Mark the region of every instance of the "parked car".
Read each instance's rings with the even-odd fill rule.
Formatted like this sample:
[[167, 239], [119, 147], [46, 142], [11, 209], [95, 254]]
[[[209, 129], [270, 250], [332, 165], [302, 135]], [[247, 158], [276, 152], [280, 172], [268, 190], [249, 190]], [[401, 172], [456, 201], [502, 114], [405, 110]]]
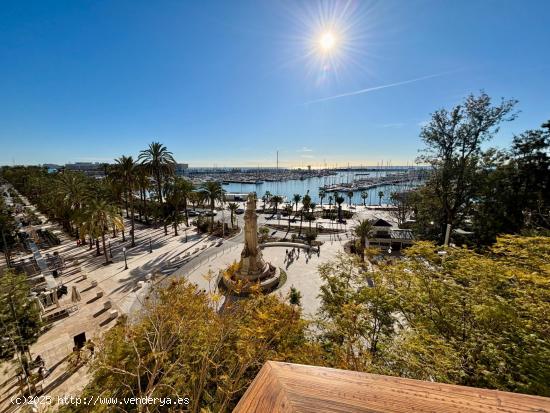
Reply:
[[188, 210], [188, 212], [187, 212], [189, 217], [195, 217], [200, 215], [199, 212], [198, 212], [194, 210]]
[[204, 216], [211, 217], [216, 215], [216, 212], [214, 211], [207, 211], [203, 213]]
[[236, 210], [235, 213], [235, 214], [239, 215], [244, 213], [246, 211], [242, 208], [240, 208]]

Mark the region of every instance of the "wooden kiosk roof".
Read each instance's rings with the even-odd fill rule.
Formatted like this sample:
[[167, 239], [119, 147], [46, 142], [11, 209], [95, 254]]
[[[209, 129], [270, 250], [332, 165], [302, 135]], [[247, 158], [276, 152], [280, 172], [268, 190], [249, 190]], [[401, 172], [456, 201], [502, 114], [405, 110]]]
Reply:
[[430, 382], [320, 367], [268, 361], [264, 365], [235, 408], [234, 413], [268, 412], [272, 413], [287, 412], [322, 412], [347, 413], [351, 412], [380, 413], [430, 412], [434, 413], [483, 412], [550, 412], [550, 398], [541, 397], [484, 389]]

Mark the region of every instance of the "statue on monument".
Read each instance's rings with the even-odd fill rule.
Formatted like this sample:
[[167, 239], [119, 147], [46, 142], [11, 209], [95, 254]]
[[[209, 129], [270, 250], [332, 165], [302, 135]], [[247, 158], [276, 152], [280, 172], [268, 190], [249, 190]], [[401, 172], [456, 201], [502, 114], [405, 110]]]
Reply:
[[244, 219], [245, 223], [244, 228], [245, 245], [241, 254], [241, 268], [240, 273], [248, 276], [248, 277], [261, 274], [265, 269], [266, 265], [263, 260], [261, 251], [258, 246], [258, 230], [257, 225], [256, 202], [255, 196], [252, 193], [248, 195], [246, 211], [245, 212]]
[[[247, 203], [244, 218], [245, 223], [244, 228], [244, 244], [238, 268], [233, 277], [223, 279], [229, 289], [234, 291], [238, 289], [240, 294], [249, 292], [254, 286], [258, 286], [261, 291], [267, 292], [272, 290], [279, 283], [279, 274], [277, 269], [272, 265], [264, 261], [258, 241], [258, 229], [256, 209], [256, 201], [255, 194], [250, 193], [247, 199]], [[238, 288], [235, 287], [240, 283]]]

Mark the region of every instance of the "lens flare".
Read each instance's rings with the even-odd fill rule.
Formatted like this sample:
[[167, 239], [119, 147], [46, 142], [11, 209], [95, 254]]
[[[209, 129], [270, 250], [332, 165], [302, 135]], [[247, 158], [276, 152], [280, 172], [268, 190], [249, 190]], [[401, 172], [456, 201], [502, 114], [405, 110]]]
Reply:
[[335, 35], [331, 32], [325, 32], [321, 37], [319, 41], [319, 45], [320, 45], [322, 51], [327, 52], [331, 51], [335, 47], [336, 43], [336, 39]]

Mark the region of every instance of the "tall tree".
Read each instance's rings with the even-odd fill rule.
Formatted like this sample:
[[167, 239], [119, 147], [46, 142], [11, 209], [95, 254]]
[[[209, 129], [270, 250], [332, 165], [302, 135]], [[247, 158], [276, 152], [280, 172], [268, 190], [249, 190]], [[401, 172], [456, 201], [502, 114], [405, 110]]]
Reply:
[[124, 155], [114, 161], [117, 163], [113, 169], [113, 174], [122, 181], [125, 191], [127, 203], [129, 204], [130, 210], [130, 215], [131, 227], [130, 231], [131, 239], [131, 247], [135, 247], [135, 238], [134, 233], [135, 229], [134, 198], [134, 192], [136, 185], [137, 176], [136, 165], [132, 157]]
[[321, 210], [323, 205], [323, 200], [326, 196], [326, 192], [325, 189], [320, 189], [319, 192], [318, 197], [319, 195]]
[[363, 200], [363, 204], [366, 208], [366, 201], [369, 195], [368, 191], [362, 191], [361, 193], [361, 197]]
[[217, 201], [223, 204], [225, 199], [224, 195], [224, 191], [221, 184], [219, 182], [210, 181], [202, 183], [197, 191], [203, 194], [205, 199], [209, 201], [211, 213], [211, 225], [210, 229], [212, 232], [214, 227], [215, 205]]
[[159, 203], [162, 207], [163, 203], [163, 184], [166, 177], [174, 174], [176, 161], [175, 160], [172, 153], [165, 146], [158, 142], [152, 142], [147, 149], [141, 151], [138, 160], [147, 167], [150, 173], [155, 179], [157, 195]]
[[[288, 224], [287, 235], [290, 231], [291, 217], [293, 211], [293, 207], [292, 204], [289, 203], [284, 206], [284, 211], [285, 213], [288, 217]], [[286, 239], [286, 236], [285, 237]]]
[[235, 213], [239, 208], [239, 204], [238, 204], [234, 202], [231, 202], [227, 204], [230, 211], [230, 215], [231, 225], [233, 229], [234, 227], [234, 217]]
[[418, 160], [431, 164], [433, 171], [430, 180], [440, 204], [444, 212], [444, 221], [440, 223], [441, 227], [441, 239], [443, 239], [447, 226], [452, 227], [460, 216], [469, 206], [475, 193], [475, 173], [481, 153], [482, 144], [491, 139], [498, 130], [501, 122], [513, 120], [516, 115], [512, 113], [516, 100], [503, 100], [495, 106], [488, 95], [482, 92], [479, 96], [469, 95], [463, 103], [456, 106], [452, 110], [441, 109], [433, 113], [430, 122], [422, 128], [420, 135], [426, 146], [424, 153]]
[[303, 197], [299, 194], [294, 194], [293, 196], [293, 200], [295, 204], [296, 212], [296, 216], [298, 212], [298, 205], [300, 202], [302, 198]]
[[[86, 178], [83, 174], [68, 171], [58, 175], [56, 182], [56, 192], [59, 197], [57, 201], [58, 211], [65, 211], [60, 214], [61, 217], [67, 217], [64, 226], [71, 234], [73, 231], [73, 227], [75, 219], [86, 198], [88, 190], [86, 183]], [[58, 202], [60, 198], [61, 203]]]
[[29, 346], [37, 340], [40, 334], [42, 325], [39, 310], [36, 303], [30, 297], [31, 290], [27, 278], [24, 274], [16, 274], [8, 269], [0, 275], [0, 329], [3, 339], [0, 345], [0, 359], [11, 359], [15, 350], [22, 356], [27, 353]]
[[141, 220], [143, 215], [147, 224], [149, 221], [149, 212], [147, 206], [147, 193], [150, 188], [150, 174], [147, 167], [139, 163], [136, 167], [136, 184], [140, 194], [140, 198], [141, 202], [139, 210], [139, 216]]
[[367, 219], [363, 219], [358, 222], [353, 229], [354, 233], [360, 240], [360, 244], [361, 256], [363, 256], [365, 248], [367, 247], [368, 239], [371, 235], [373, 231], [373, 226], [371, 222]]
[[338, 209], [338, 221], [341, 222], [343, 221], [342, 214], [342, 204], [345, 200], [344, 197], [341, 196], [337, 193], [335, 193], [334, 198], [336, 205], [337, 203]]
[[379, 205], [380, 207], [382, 203], [382, 199], [384, 196], [385, 195], [383, 191], [379, 191], [378, 193], [379, 201]]
[[277, 215], [278, 209], [278, 205], [283, 202], [283, 198], [282, 197], [278, 195], [275, 195], [271, 197], [270, 202], [274, 207], [274, 211], [273, 216]]
[[305, 212], [308, 212], [311, 206], [311, 198], [308, 191], [304, 196], [302, 199], [302, 207], [300, 215], [300, 224], [299, 235], [301, 235], [302, 231], [302, 227], [304, 215]]
[[123, 231], [124, 225], [122, 218], [115, 207], [107, 203], [104, 199], [92, 198], [89, 202], [85, 214], [85, 218], [81, 224], [80, 230], [85, 234], [88, 233], [96, 238], [98, 233], [102, 241], [102, 246], [106, 264], [110, 262], [107, 252], [105, 238], [106, 233], [113, 227]]
[[348, 191], [347, 194], [349, 201], [349, 206], [351, 209], [352, 203], [353, 193], [354, 195], [353, 191]]

